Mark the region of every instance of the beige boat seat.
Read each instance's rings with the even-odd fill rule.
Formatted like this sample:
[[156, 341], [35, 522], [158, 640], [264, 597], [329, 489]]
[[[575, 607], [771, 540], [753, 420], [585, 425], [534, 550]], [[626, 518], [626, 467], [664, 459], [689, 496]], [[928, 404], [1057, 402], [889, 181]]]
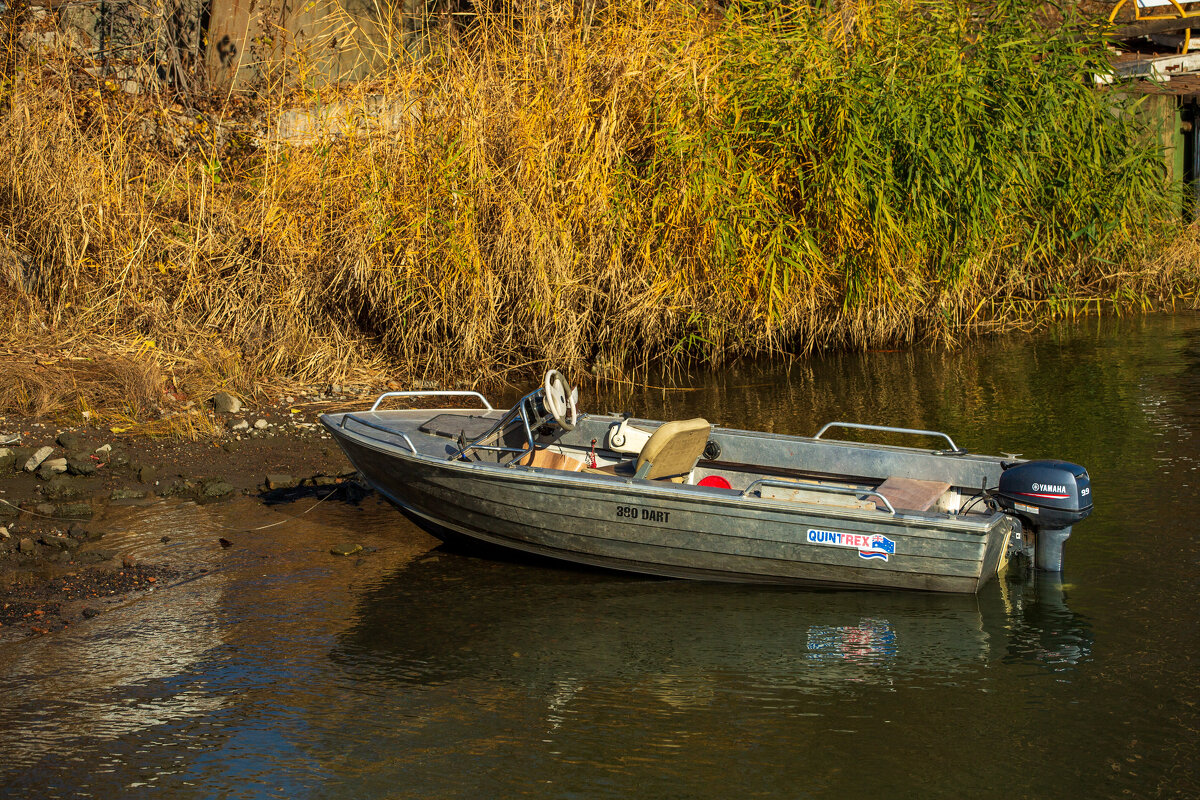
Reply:
[[683, 483], [691, 472], [702, 455], [710, 434], [712, 425], [702, 418], [667, 422], [657, 428], [643, 447], [636, 460], [596, 468], [584, 467], [584, 472], [594, 472], [631, 477], [669, 480], [676, 483]]
[[677, 484], [685, 481], [702, 455], [710, 434], [712, 425], [702, 418], [666, 422], [656, 429], [639, 454], [636, 464], [635, 477], [651, 479], [669, 479]]
[[645, 477], [650, 480], [669, 479], [677, 483], [684, 483], [704, 452], [704, 445], [708, 444], [708, 434], [713, 432], [713, 426], [696, 416], [696, 420], [676, 420], [662, 423], [642, 448], [642, 452], [637, 453], [637, 468], [633, 477]]

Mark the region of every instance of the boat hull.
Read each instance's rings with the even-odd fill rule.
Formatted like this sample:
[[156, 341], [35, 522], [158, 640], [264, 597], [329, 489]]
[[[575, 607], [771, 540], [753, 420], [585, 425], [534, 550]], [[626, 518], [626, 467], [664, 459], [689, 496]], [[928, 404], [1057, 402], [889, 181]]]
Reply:
[[[690, 579], [832, 587], [883, 588], [972, 593], [995, 574], [1004, 553], [1011, 525], [999, 514], [987, 525], [931, 521], [880, 512], [830, 513], [809, 505], [725, 495], [690, 486], [539, 469], [509, 469], [486, 464], [432, 459], [330, 427], [348, 457], [375, 489], [438, 537], [456, 536], [566, 561], [645, 574]], [[895, 550], [884, 557], [833, 543], [878, 535], [888, 538]]]

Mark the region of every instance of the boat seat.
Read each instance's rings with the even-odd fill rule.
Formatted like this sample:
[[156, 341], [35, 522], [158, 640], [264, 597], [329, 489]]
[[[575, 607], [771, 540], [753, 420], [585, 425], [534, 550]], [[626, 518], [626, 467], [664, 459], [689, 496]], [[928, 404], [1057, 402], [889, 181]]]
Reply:
[[710, 434], [712, 426], [702, 418], [666, 422], [658, 427], [639, 453], [636, 464], [635, 477], [651, 479], [668, 479], [677, 483], [683, 483], [702, 455]]
[[877, 487], [876, 491], [886, 497], [892, 504], [895, 509], [920, 512], [928, 512], [950, 487], [950, 483], [895, 477], [890, 477]]
[[878, 507], [876, 503], [868, 499], [860, 499], [856, 496], [832, 492], [827, 492], [799, 487], [794, 489], [781, 486], [768, 486], [760, 488], [760, 495], [763, 499], [792, 501], [814, 505], [829, 506], [868, 511], [874, 511]]
[[711, 431], [711, 425], [702, 418], [688, 420], [666, 422], [657, 428], [642, 449], [637, 459], [594, 468], [585, 466], [583, 471], [618, 476], [669, 480], [676, 483], [684, 483], [703, 453]]

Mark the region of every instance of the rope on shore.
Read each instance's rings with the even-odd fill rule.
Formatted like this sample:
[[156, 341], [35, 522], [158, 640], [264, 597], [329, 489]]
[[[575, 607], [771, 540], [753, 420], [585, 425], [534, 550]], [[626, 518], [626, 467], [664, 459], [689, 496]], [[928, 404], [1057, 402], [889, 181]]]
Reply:
[[0, 497], [0, 502], [15, 509], [20, 513], [27, 513], [36, 516], [55, 521], [66, 522], [81, 522], [82, 520], [75, 518], [61, 518], [43, 514], [20, 507]]
[[[257, 531], [277, 526], [296, 519], [310, 512], [330, 497], [338, 492], [341, 486], [334, 486], [332, 490], [307, 509], [295, 516], [289, 516], [285, 519], [272, 523], [252, 528], [231, 527], [214, 522], [217, 527], [232, 531], [243, 532]], [[58, 522], [83, 522], [83, 520], [75, 518], [63, 518], [42, 514], [16, 505], [0, 497], [0, 502], [15, 509], [20, 513], [24, 513]]]
[[247, 532], [262, 530], [280, 525], [290, 521], [294, 521], [313, 510], [330, 497], [338, 492], [340, 485], [331, 488], [333, 489], [307, 509], [302, 512], [298, 515], [288, 517], [282, 520], [253, 528], [241, 528], [226, 526], [219, 523], [212, 523], [228, 531]]

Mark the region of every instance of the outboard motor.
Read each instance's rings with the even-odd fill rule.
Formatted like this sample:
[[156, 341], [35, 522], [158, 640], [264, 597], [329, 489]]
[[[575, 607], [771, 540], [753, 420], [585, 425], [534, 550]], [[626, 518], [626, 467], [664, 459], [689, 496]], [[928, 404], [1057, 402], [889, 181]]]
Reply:
[[1020, 519], [1026, 528], [1034, 532], [1036, 543], [1035, 567], [1045, 571], [1060, 572], [1062, 568], [1062, 550], [1074, 524], [1089, 516], [1093, 508], [1089, 475], [1083, 467], [1066, 461], [1040, 460], [1025, 462], [1007, 467], [1000, 478], [998, 490], [992, 495], [1001, 510]]

